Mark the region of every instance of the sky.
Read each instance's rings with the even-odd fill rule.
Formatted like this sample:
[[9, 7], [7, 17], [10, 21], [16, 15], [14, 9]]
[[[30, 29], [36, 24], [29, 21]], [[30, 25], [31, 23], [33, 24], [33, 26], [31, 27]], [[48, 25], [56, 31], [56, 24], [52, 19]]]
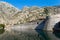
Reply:
[[9, 3], [20, 9], [24, 7], [25, 6], [30, 6], [28, 7], [35, 6], [41, 7], [48, 6], [53, 6], [57, 5], [55, 6], [60, 5], [60, 0], [0, 0], [0, 1], [4, 1]]

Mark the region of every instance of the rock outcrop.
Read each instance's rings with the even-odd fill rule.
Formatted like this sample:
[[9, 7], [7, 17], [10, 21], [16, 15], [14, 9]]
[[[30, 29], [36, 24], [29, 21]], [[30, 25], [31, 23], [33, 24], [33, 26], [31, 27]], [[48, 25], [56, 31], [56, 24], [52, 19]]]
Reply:
[[40, 8], [36, 6], [30, 7], [25, 6], [22, 10], [20, 10], [12, 5], [6, 2], [0, 2], [0, 24], [6, 24], [4, 25], [9, 26], [17, 24], [22, 24], [31, 22], [35, 21], [34, 22], [39, 20], [42, 19], [46, 19], [46, 16], [49, 16], [49, 19], [48, 19], [44, 28], [46, 30], [52, 30], [55, 24], [60, 21], [60, 7], [59, 6], [55, 6], [49, 7]]
[[[46, 30], [53, 31], [53, 28], [55, 27], [57, 31], [58, 30], [60, 29], [60, 28], [58, 29], [56, 27], [55, 26], [58, 26], [56, 25], [59, 21], [60, 23], [60, 7], [56, 6], [57, 7], [53, 6], [55, 7], [47, 7], [49, 17], [47, 21], [44, 29]], [[60, 24], [59, 23], [59, 25], [60, 25]]]
[[45, 13], [44, 15], [44, 8], [39, 8], [35, 6], [33, 7], [25, 7], [21, 10], [20, 10], [12, 5], [6, 2], [0, 2], [0, 17], [1, 15], [0, 20], [1, 21], [0, 24], [11, 25], [18, 24], [25, 23], [33, 21], [36, 21], [40, 19], [45, 19], [46, 15]]

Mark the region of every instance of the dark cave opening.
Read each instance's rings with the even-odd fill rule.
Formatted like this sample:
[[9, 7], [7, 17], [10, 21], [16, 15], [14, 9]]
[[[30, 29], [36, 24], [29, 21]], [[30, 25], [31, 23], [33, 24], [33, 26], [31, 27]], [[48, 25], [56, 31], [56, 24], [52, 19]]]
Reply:
[[53, 29], [53, 33], [56, 37], [60, 38], [60, 22], [59, 22], [55, 24]]
[[53, 30], [54, 31], [60, 31], [60, 22], [59, 22], [55, 24]]

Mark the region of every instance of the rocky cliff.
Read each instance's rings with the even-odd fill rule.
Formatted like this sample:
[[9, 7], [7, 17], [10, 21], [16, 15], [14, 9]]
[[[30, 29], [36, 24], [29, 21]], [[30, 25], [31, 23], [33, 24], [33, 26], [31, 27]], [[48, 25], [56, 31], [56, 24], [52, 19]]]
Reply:
[[60, 8], [60, 7], [55, 6], [51, 7], [45, 7], [41, 8], [36, 6], [28, 7], [26, 6], [21, 10], [6, 2], [0, 2], [0, 24], [12, 25], [17, 24], [26, 23], [36, 21], [41, 19], [45, 19], [47, 15], [48, 16], [55, 15], [55, 14], [60, 13], [60, 10], [59, 12]]
[[12, 24], [10, 25], [15, 24], [17, 24], [29, 22], [34, 21], [41, 19], [44, 19], [46, 16], [46, 14], [44, 14], [44, 8], [40, 8], [36, 6], [30, 7], [25, 6], [22, 10], [20, 10], [12, 5], [6, 2], [0, 2], [0, 24], [7, 24], [5, 25]]
[[52, 7], [47, 7], [48, 12], [48, 16], [49, 16], [47, 21], [46, 22], [45, 28], [44, 29], [48, 31], [53, 31], [53, 28], [56, 30], [59, 30], [60, 28], [59, 29], [57, 28], [60, 27], [59, 24], [60, 26], [59, 21], [60, 23], [60, 7], [58, 6], [54, 6]]

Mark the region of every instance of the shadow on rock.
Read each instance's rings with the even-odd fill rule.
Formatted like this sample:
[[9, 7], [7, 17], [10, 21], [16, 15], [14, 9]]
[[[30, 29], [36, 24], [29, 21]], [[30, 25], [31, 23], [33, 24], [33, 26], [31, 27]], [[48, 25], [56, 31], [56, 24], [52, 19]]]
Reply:
[[46, 22], [48, 20], [48, 16], [47, 15], [46, 19], [39, 24], [38, 25], [35, 29], [43, 30]]

